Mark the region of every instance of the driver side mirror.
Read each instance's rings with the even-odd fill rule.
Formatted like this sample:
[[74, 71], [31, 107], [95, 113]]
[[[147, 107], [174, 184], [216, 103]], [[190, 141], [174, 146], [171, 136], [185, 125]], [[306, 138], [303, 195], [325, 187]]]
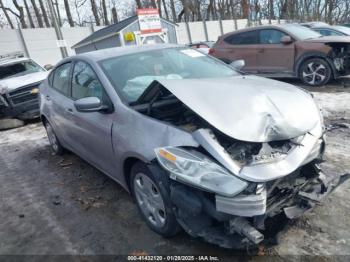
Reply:
[[282, 37], [280, 41], [281, 43], [285, 45], [289, 44], [293, 42], [293, 40], [290, 36], [286, 35]]
[[245, 65], [245, 61], [243, 60], [237, 60], [233, 61], [230, 65], [232, 67], [236, 70], [241, 70]]
[[45, 66], [44, 64], [44, 68], [48, 71], [52, 69], [54, 67], [50, 64], [46, 64]]
[[82, 112], [93, 112], [104, 111], [109, 109], [108, 106], [102, 104], [100, 99], [96, 97], [87, 97], [76, 100], [74, 103], [74, 105], [77, 111]]

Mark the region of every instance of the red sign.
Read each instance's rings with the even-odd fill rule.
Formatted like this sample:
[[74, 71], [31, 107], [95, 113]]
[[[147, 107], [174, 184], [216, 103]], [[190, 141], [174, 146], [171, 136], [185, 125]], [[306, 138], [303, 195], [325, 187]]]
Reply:
[[141, 34], [145, 34], [152, 33], [161, 32], [162, 28], [160, 19], [158, 9], [137, 9], [137, 12]]

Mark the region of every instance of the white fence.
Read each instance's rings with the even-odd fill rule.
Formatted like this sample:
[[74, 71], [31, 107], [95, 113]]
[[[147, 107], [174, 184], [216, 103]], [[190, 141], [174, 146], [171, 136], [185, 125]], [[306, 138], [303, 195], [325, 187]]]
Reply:
[[[16, 51], [20, 51], [27, 52], [29, 56], [42, 65], [49, 64], [56, 64], [62, 57], [60, 50], [57, 44], [57, 39], [54, 28], [37, 28], [35, 29], [24, 29], [20, 30], [16, 29], [0, 29], [0, 54]], [[179, 44], [184, 44], [196, 41], [205, 41], [206, 39], [205, 27], [207, 31], [208, 40], [216, 41], [219, 36], [223, 33], [234, 31], [235, 27], [233, 20], [223, 20], [221, 21], [191, 22], [187, 24], [185, 23], [178, 23], [176, 29], [177, 39]], [[62, 28], [62, 33], [67, 45], [68, 54], [73, 55], [75, 51], [70, 48], [75, 44], [92, 33], [92, 28], [88, 27], [74, 27], [72, 28]], [[239, 29], [247, 27], [247, 20], [241, 19], [237, 21], [237, 28]], [[268, 20], [263, 20], [262, 23], [267, 24]], [[100, 29], [103, 27], [95, 27], [95, 31]], [[272, 21], [272, 23], [277, 23], [277, 21]]]

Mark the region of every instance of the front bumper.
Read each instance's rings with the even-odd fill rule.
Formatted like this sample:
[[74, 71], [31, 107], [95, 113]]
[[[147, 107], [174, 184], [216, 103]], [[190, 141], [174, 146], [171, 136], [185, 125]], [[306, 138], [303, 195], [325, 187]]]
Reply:
[[[32, 119], [39, 117], [40, 113], [39, 100], [39, 96], [37, 90], [40, 83], [36, 83], [31, 85], [20, 88], [13, 91], [4, 93], [5, 94], [0, 95], [0, 117], [18, 118], [23, 120]], [[34, 89], [37, 92], [33, 92]]]
[[[303, 180], [298, 177], [301, 174], [291, 174], [289, 178], [282, 178], [271, 182], [263, 187], [257, 187], [250, 192], [244, 192], [234, 197], [224, 197], [201, 191], [172, 181], [170, 188], [170, 198], [174, 206], [174, 212], [178, 221], [187, 233], [195, 237], [200, 237], [209, 242], [225, 248], [232, 248], [239, 249], [256, 246], [264, 241], [265, 235], [270, 235], [269, 229], [264, 226], [268, 220], [272, 220], [283, 215], [285, 220], [299, 217], [306, 212], [311, 210], [331, 192], [344, 181], [349, 178], [350, 174], [339, 176], [327, 181], [326, 177], [315, 163], [310, 163], [305, 168], [304, 173], [309, 171], [308, 178]], [[295, 181], [292, 184], [289, 180]], [[259, 188], [257, 195], [256, 188]]]

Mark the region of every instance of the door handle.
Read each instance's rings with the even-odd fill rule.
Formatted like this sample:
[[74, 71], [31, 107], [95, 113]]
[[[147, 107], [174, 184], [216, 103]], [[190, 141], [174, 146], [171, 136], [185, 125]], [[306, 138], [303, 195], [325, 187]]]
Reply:
[[46, 95], [45, 98], [47, 101], [50, 101], [51, 99], [49, 95]]
[[258, 53], [264, 53], [264, 49], [260, 49], [259, 48]]
[[66, 111], [67, 112], [70, 114], [73, 114], [73, 109], [69, 108], [67, 108]]

